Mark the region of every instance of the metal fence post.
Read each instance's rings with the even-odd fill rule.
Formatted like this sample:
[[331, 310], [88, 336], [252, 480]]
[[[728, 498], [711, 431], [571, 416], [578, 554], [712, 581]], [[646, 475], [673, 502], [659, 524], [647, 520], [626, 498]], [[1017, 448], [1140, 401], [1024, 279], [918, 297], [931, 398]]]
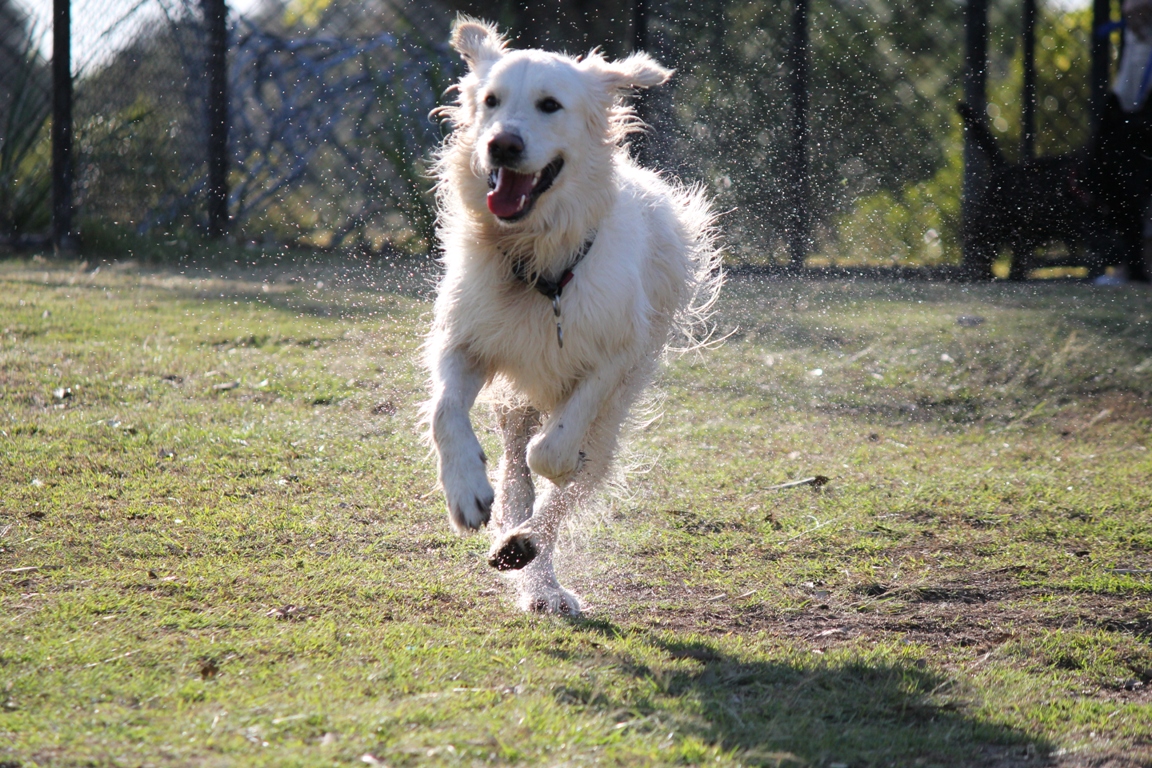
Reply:
[[[962, 196], [963, 262], [966, 274], [973, 279], [991, 279], [991, 261], [992, 255], [977, 247], [974, 229], [972, 206], [978, 192], [986, 178], [985, 162], [972, 136], [966, 130], [964, 149], [964, 170]], [[968, 0], [966, 19], [966, 48], [964, 90], [965, 101], [982, 120], [986, 107], [986, 72], [988, 32], [987, 23], [987, 0]]]
[[52, 242], [57, 249], [71, 247], [73, 208], [72, 122], [72, 85], [70, 43], [70, 0], [53, 0], [53, 52], [52, 56], [53, 108], [51, 131], [52, 159]]
[[791, 104], [791, 142], [788, 171], [790, 198], [786, 218], [786, 232], [788, 243], [790, 269], [802, 269], [809, 247], [809, 229], [810, 225], [808, 171], [806, 152], [808, 132], [807, 116], [808, 106], [808, 0], [795, 0], [792, 21], [792, 35], [789, 53]]
[[223, 235], [228, 224], [228, 116], [227, 57], [227, 0], [202, 0], [207, 38], [206, 70], [208, 90], [206, 102], [207, 128], [207, 161], [208, 181], [207, 198], [208, 236], [213, 239]]
[[1035, 30], [1037, 7], [1036, 0], [1023, 0], [1022, 44], [1023, 48], [1023, 89], [1021, 135], [1021, 161], [1027, 160], [1034, 156], [1035, 149], [1035, 115], [1037, 92], [1035, 57]]
[[632, 50], [637, 51], [646, 51], [648, 47], [647, 12], [647, 4], [646, 0], [635, 0], [633, 11]]
[[1091, 134], [1094, 138], [1098, 134], [1103, 114], [1109, 76], [1110, 35], [1103, 35], [1098, 32], [1101, 26], [1111, 22], [1111, 0], [1092, 0], [1092, 30], [1090, 48], [1091, 61], [1090, 78], [1090, 108]]

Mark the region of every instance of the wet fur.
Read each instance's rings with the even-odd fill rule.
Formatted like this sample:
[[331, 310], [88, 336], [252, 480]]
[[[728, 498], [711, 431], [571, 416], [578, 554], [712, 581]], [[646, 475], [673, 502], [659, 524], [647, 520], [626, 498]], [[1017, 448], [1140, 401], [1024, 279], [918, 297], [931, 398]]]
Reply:
[[[551, 563], [561, 524], [576, 505], [587, 503], [608, 475], [617, 451], [621, 426], [652, 376], [673, 332], [682, 330], [692, 338], [701, 329], [722, 282], [709, 205], [699, 189], [681, 187], [634, 163], [622, 139], [641, 126], [623, 100], [629, 90], [661, 84], [672, 74], [642, 53], [611, 63], [595, 52], [581, 59], [538, 51], [510, 51], [493, 26], [464, 17], [455, 24], [452, 42], [470, 67], [456, 88], [456, 103], [439, 110], [453, 128], [435, 163], [439, 207], [438, 230], [444, 265], [425, 353], [432, 395], [424, 408], [452, 526], [466, 532], [492, 522], [495, 537], [489, 563], [513, 574], [523, 610], [577, 615], [580, 601], [559, 584]], [[559, 153], [566, 162], [556, 181], [524, 219], [510, 224], [497, 219], [486, 207], [490, 163], [484, 147], [502, 129], [524, 135], [526, 172], [536, 171]], [[530, 272], [558, 277], [593, 230], [595, 241], [561, 297], [564, 346], [558, 346], [551, 302], [513, 276], [512, 260], [527, 260]], [[493, 404], [503, 443], [494, 490], [468, 414], [483, 389]], [[530, 109], [544, 88], [565, 106], [554, 120]], [[506, 111], [485, 110], [484, 94], [499, 92]]]

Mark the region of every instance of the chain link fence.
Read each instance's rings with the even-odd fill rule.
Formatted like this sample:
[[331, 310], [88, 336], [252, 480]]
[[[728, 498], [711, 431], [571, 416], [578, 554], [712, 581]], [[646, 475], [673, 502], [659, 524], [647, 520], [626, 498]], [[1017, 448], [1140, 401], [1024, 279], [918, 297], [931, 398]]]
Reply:
[[[232, 232], [242, 238], [334, 246], [428, 248], [434, 213], [421, 162], [441, 139], [440, 127], [427, 116], [456, 74], [456, 60], [443, 43], [449, 17], [400, 13], [383, 3], [330, 3], [296, 7], [270, 3], [228, 16], [228, 211]], [[149, 0], [100, 6], [93, 0], [73, 0], [74, 63], [74, 196], [79, 234], [86, 245], [113, 244], [125, 236], [185, 237], [207, 229], [208, 165], [208, 34], [202, 6], [194, 0]], [[4, 202], [3, 232], [13, 241], [45, 231], [49, 223], [50, 46], [44, 35], [43, 13], [7, 0], [0, 7], [10, 20], [2, 53], [17, 64], [0, 70], [5, 127], [3, 150], [13, 149], [9, 188], [19, 194]]]
[[[458, 58], [443, 44], [457, 10], [496, 19], [525, 40], [553, 40], [575, 52], [600, 44], [612, 55], [626, 54], [634, 42], [635, 8], [561, 2], [571, 13], [550, 13], [539, 3], [372, 0], [269, 0], [261, 4], [232, 5], [228, 19], [229, 233], [242, 240], [424, 252], [430, 248], [433, 211], [425, 163], [443, 129], [427, 116], [460, 72]], [[957, 263], [960, 258], [961, 127], [954, 108], [961, 96], [965, 5], [956, 0], [813, 0], [809, 10], [808, 218], [812, 223], [809, 265]], [[127, 235], [171, 242], [207, 231], [207, 28], [199, 0], [73, 0], [75, 201], [81, 241], [113, 247]], [[680, 177], [709, 186], [721, 211], [732, 264], [787, 263], [788, 92], [789, 6], [767, 1], [666, 0], [646, 3], [648, 48], [678, 71], [673, 87], [643, 105], [657, 133], [643, 140], [645, 152]], [[51, 102], [45, 0], [0, 0], [0, 235], [14, 242], [46, 231], [50, 223], [49, 124]], [[1038, 147], [1041, 153], [1069, 152], [1086, 142], [1091, 14], [1087, 9], [1042, 3], [1037, 27]], [[1020, 142], [1022, 48], [1017, 0], [990, 3], [989, 99], [986, 114], [1009, 157]]]

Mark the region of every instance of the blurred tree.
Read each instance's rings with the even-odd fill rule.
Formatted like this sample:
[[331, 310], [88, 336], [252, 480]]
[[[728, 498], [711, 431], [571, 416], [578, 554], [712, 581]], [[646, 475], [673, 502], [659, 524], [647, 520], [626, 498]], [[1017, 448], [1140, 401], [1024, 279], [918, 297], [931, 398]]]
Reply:
[[[371, 251], [385, 246], [420, 252], [431, 247], [435, 213], [428, 168], [430, 154], [442, 138], [441, 127], [429, 116], [457, 74], [458, 58], [446, 45], [452, 13], [438, 4], [408, 2], [367, 4], [353, 0], [294, 0], [276, 9], [270, 4], [246, 40], [264, 36], [268, 50], [259, 57], [266, 72], [237, 72], [241, 115], [234, 138], [239, 172], [265, 166], [267, 156], [293, 156], [298, 167], [287, 182], [275, 187], [271, 176], [255, 174], [237, 183], [239, 216], [250, 217], [247, 228], [325, 246], [354, 245]], [[368, 46], [355, 56], [349, 53], [357, 42]]]
[[[1089, 98], [1090, 45], [1092, 16], [1090, 7], [1066, 12], [1045, 8], [1038, 19], [1036, 40], [1038, 155], [1063, 154], [1087, 143], [1090, 125], [1085, 112]], [[1015, 157], [1020, 136], [1021, 92], [1023, 53], [1019, 45], [1006, 46], [1000, 62], [1000, 77], [990, 87], [988, 114], [994, 131], [1002, 136], [1004, 150], [1009, 157]]]
[[[540, 47], [579, 55], [599, 46], [608, 56], [620, 56], [632, 49], [635, 0], [612, 2], [603, 0], [444, 0], [445, 7], [454, 13], [463, 13], [494, 22], [509, 33], [516, 48]], [[409, 0], [408, 5], [414, 4], [414, 0]], [[650, 1], [649, 6], [657, 5]]]
[[0, 0], [0, 93], [0, 238], [9, 239], [46, 230], [50, 222], [51, 167], [48, 129], [51, 106], [50, 71], [38, 48], [38, 38], [26, 15], [9, 0]]
[[[201, 169], [206, 162], [206, 121], [203, 107], [206, 85], [199, 65], [205, 50], [199, 18], [186, 13], [173, 16], [169, 22], [145, 28], [126, 45], [77, 78], [74, 111], [77, 202], [82, 240], [98, 228], [105, 237], [117, 226], [127, 231], [146, 227], [160, 209], [172, 212], [168, 224], [203, 228], [203, 192], [197, 189], [191, 169]], [[198, 212], [188, 205], [176, 206], [174, 201], [200, 201]]]
[[[963, 0], [811, 0], [811, 71], [809, 163], [812, 217], [824, 252], [862, 260], [917, 262], [957, 258], [960, 136], [954, 105], [960, 94], [964, 26]], [[652, 137], [634, 139], [644, 160], [689, 179], [703, 180], [714, 192], [733, 246], [741, 259], [756, 260], [781, 254], [780, 234], [789, 202], [782, 192], [788, 150], [786, 56], [790, 7], [767, 0], [646, 0], [647, 49], [678, 72], [671, 86], [645, 95], [641, 113], [655, 129]], [[391, 6], [410, 16], [421, 8], [430, 39], [443, 35], [457, 12], [494, 20], [512, 35], [515, 47], [539, 46], [581, 52], [597, 45], [613, 56], [628, 53], [635, 41], [637, 0], [614, 4], [599, 0], [444, 0], [442, 5], [393, 0]], [[1044, 9], [1038, 24], [1038, 148], [1041, 153], [1065, 150], [1082, 142], [1086, 128], [1087, 14]], [[993, 0], [991, 7], [990, 89], [994, 128], [1003, 133], [1009, 154], [1018, 146], [1021, 77], [1020, 12], [1018, 0]]]

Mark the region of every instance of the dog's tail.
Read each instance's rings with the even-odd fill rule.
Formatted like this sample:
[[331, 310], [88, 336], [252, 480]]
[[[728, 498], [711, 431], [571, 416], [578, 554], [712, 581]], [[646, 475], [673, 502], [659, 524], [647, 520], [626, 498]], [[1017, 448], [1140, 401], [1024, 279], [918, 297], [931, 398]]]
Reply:
[[991, 165], [995, 168], [1002, 168], [1008, 165], [1007, 161], [1000, 149], [995, 138], [985, 123], [971, 106], [962, 102], [957, 104], [957, 109], [964, 123], [965, 129], [976, 145], [987, 157]]

